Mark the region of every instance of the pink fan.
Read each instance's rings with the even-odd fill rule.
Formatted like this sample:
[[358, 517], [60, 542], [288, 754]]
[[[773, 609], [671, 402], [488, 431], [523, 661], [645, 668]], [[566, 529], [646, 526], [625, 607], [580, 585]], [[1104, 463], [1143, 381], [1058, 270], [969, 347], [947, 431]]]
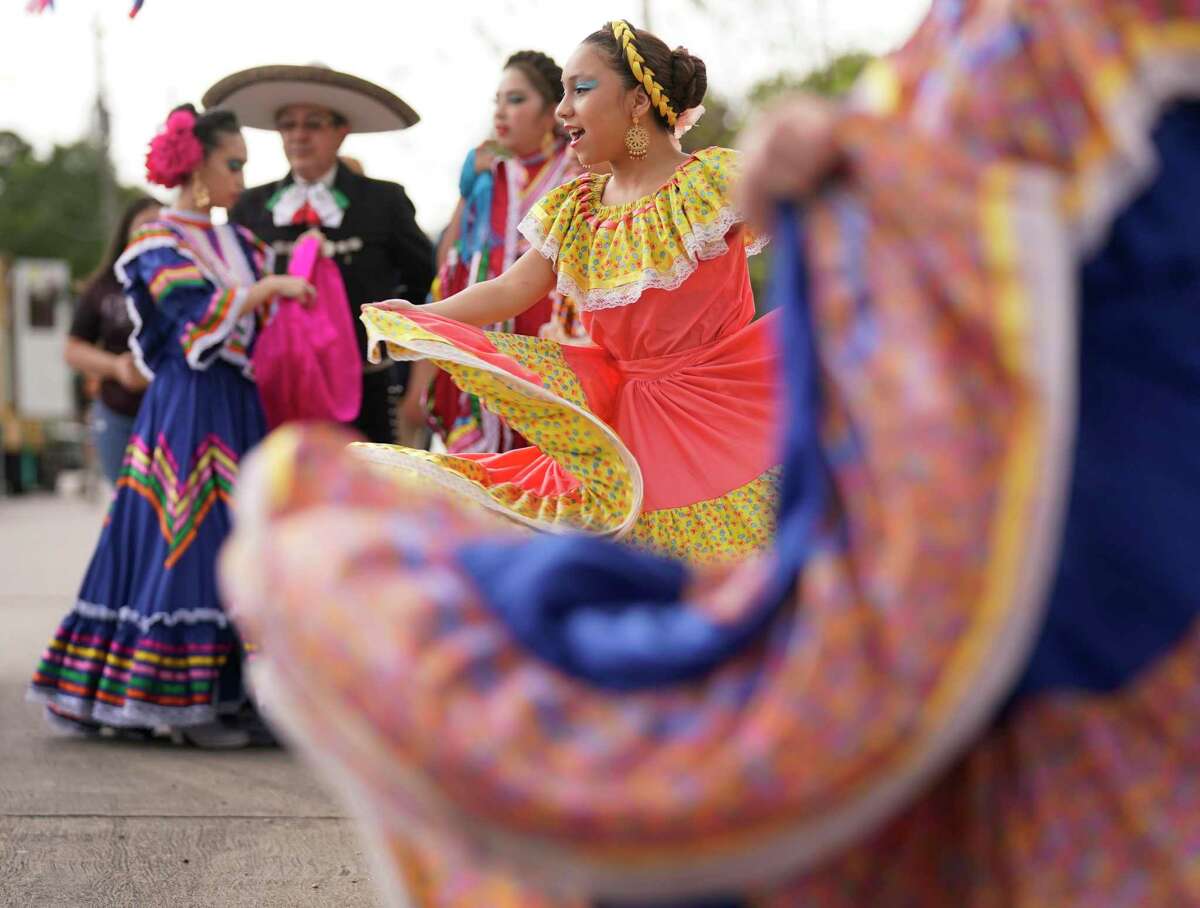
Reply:
[[293, 301], [282, 300], [257, 342], [253, 356], [254, 369], [265, 414], [271, 428], [295, 421], [323, 421], [346, 422], [355, 418], [361, 404], [361, 360], [345, 290], [337, 265], [321, 254], [321, 240], [315, 236], [306, 236], [297, 243], [290, 262], [289, 273], [307, 279], [316, 289], [315, 300], [306, 308]]

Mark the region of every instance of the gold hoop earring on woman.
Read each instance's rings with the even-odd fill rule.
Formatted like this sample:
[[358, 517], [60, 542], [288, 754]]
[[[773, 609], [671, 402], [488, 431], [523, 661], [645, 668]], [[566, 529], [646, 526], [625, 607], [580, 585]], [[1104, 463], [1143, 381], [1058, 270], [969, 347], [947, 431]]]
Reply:
[[647, 155], [649, 148], [649, 135], [646, 129], [640, 125], [638, 115], [634, 114], [632, 124], [625, 134], [625, 146], [629, 157], [635, 160], [643, 160]]
[[211, 197], [208, 188], [200, 178], [197, 176], [193, 178], [193, 199], [195, 206], [199, 209], [203, 209], [209, 207], [211, 203]]

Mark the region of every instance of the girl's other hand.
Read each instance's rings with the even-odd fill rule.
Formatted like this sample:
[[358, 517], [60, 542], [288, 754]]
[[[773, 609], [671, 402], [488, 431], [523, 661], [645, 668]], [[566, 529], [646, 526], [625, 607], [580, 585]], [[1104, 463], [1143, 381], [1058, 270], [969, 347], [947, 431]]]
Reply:
[[267, 305], [277, 296], [295, 300], [307, 307], [315, 297], [315, 288], [304, 279], [290, 275], [270, 275], [260, 279], [251, 287], [243, 305], [241, 314], [245, 315]]

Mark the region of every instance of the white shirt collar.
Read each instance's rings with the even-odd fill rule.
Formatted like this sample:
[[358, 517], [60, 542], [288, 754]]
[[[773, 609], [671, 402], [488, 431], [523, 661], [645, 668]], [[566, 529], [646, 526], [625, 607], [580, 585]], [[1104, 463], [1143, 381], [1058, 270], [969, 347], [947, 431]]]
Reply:
[[299, 185], [307, 187], [308, 186], [323, 185], [327, 188], [332, 188], [335, 181], [338, 168], [338, 164], [336, 162], [327, 172], [315, 180], [310, 182], [305, 180], [296, 174], [293, 174], [294, 182]]

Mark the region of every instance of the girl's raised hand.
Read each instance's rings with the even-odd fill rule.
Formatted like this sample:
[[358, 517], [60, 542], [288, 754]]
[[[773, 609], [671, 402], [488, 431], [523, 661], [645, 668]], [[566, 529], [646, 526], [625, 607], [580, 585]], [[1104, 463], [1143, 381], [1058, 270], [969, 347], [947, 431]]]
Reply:
[[309, 305], [315, 297], [315, 289], [310, 283], [303, 279], [292, 275], [277, 275], [273, 278], [278, 282], [273, 294], [286, 298], [295, 300], [305, 306]]
[[414, 303], [401, 299], [389, 299], [368, 304], [369, 306], [390, 311], [403, 311], [418, 308]]

